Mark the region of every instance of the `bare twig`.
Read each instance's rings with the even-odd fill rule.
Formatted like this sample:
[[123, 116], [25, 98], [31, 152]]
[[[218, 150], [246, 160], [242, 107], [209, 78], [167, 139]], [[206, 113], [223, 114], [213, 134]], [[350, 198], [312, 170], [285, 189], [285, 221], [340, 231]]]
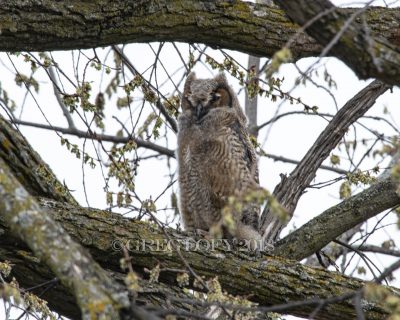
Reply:
[[[264, 152], [260, 155], [271, 159], [275, 161], [279, 161], [294, 164], [299, 164], [300, 162], [301, 161], [295, 160], [281, 156], [274, 155], [269, 153], [264, 153]], [[320, 169], [322, 169], [340, 174], [345, 174], [349, 173], [349, 171], [342, 169], [324, 165], [322, 165], [321, 164]]]
[[[167, 122], [175, 133], [178, 131], [178, 126], [176, 120], [170, 116], [168, 112], [165, 108], [160, 99], [156, 100], [155, 105], [161, 113], [165, 118]], [[128, 58], [124, 53], [117, 45], [111, 46], [120, 57], [123, 62], [132, 73], [133, 75], [137, 75], [141, 76], [140, 74], [133, 65]], [[143, 80], [146, 82], [146, 86], [157, 92], [166, 100], [166, 97], [162, 96], [157, 89], [151, 83], [147, 81], [143, 77]]]
[[383, 271], [381, 275], [374, 281], [377, 283], [381, 283], [385, 278], [389, 276], [395, 271], [400, 268], [400, 259], [398, 260]]
[[[279, 114], [271, 119], [262, 124], [258, 126], [257, 125], [257, 130], [259, 130], [277, 121], [282, 118], [293, 115], [294, 115], [317, 116], [323, 118], [332, 118], [335, 116], [334, 115], [327, 113], [318, 113], [303, 111], [291, 111]], [[370, 119], [384, 122], [393, 129], [396, 133], [400, 134], [400, 129], [386, 119], [382, 117], [376, 116], [365, 115], [361, 118], [364, 119]]]
[[102, 141], [117, 143], [126, 143], [132, 140], [140, 147], [152, 150], [166, 156], [171, 157], [175, 157], [174, 151], [164, 147], [145, 140], [139, 138], [129, 137], [120, 137], [112, 135], [102, 134], [97, 133], [92, 131], [85, 131], [76, 129], [53, 126], [35, 123], [15, 119], [11, 119], [13, 123], [53, 131], [75, 136], [81, 138], [87, 138]]
[[332, 241], [346, 248], [353, 251], [359, 255], [362, 260], [363, 260], [367, 267], [370, 271], [374, 278], [375, 280], [377, 277], [374, 270], [373, 269], [370, 265], [371, 263], [373, 267], [379, 271], [381, 271], [379, 269], [372, 260], [365, 255], [365, 254], [356, 248], [353, 247], [346, 243], [339, 240], [334, 240]]
[[53, 85], [53, 91], [59, 105], [62, 110], [65, 117], [68, 123], [68, 127], [71, 129], [76, 129], [74, 122], [70, 113], [65, 105], [58, 89], [57, 83], [57, 79], [54, 71], [54, 67], [50, 66], [48, 69], [49, 71], [48, 75]]
[[352, 248], [357, 249], [360, 251], [366, 252], [370, 252], [388, 255], [398, 257], [400, 257], [400, 250], [398, 250], [390, 248], [386, 248], [374, 245], [370, 245], [366, 244], [365, 245], [359, 246], [352, 246]]

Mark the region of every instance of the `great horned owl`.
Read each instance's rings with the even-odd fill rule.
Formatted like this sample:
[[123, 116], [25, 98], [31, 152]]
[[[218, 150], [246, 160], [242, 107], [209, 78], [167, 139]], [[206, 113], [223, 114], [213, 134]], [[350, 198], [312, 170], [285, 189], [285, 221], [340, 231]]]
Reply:
[[[180, 210], [185, 228], [189, 230], [194, 230], [198, 229], [208, 231], [213, 226], [221, 223], [221, 212], [230, 196], [239, 197], [259, 188], [257, 162], [254, 148], [250, 140], [246, 125], [247, 120], [240, 106], [236, 95], [227, 82], [225, 75], [221, 73], [212, 79], [197, 79], [194, 73], [190, 73], [185, 83], [181, 106], [183, 111], [179, 117], [178, 148], [179, 181], [180, 195]], [[228, 234], [227, 228], [223, 229], [224, 237], [233, 237], [240, 240], [249, 240], [253, 243], [261, 238], [258, 232], [259, 205], [246, 203], [240, 212], [233, 212], [235, 227], [233, 234]]]

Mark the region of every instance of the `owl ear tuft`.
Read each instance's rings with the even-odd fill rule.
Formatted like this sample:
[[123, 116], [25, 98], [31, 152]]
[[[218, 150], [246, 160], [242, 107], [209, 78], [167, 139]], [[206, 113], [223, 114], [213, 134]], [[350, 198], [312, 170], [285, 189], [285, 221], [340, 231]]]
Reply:
[[225, 73], [221, 72], [222, 73], [217, 74], [214, 79], [219, 85], [223, 85], [227, 86], [228, 84], [228, 83]]
[[191, 85], [192, 81], [196, 79], [196, 75], [195, 72], [191, 72], [187, 77], [184, 85], [184, 89], [181, 101], [181, 106], [183, 111], [185, 111], [191, 108], [190, 101], [189, 103], [188, 96], [190, 95]]
[[190, 72], [187, 77], [185, 83], [184, 88], [184, 92], [186, 92], [186, 94], [189, 90], [190, 92], [190, 87], [193, 80], [196, 80], [196, 76], [195, 72]]

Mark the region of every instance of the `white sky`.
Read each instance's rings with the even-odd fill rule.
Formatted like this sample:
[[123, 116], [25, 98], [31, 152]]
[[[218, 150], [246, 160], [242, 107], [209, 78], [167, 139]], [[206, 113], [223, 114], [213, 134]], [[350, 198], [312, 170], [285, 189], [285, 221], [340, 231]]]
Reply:
[[[83, 205], [87, 205], [83, 190], [82, 165], [81, 160], [75, 159], [60, 143], [60, 138], [52, 132], [20, 126], [20, 129], [34, 148], [50, 166], [60, 180], [65, 182], [70, 189], [74, 190], [73, 195]], [[327, 123], [319, 117], [299, 115], [282, 119], [274, 125], [264, 146], [265, 152], [300, 160]], [[310, 190], [302, 197], [296, 210], [294, 218], [284, 233], [302, 225], [329, 207], [339, 202], [338, 193], [339, 183], [327, 188]], [[142, 199], [153, 198], [162, 193], [168, 182], [168, 171], [165, 160], [149, 160], [141, 163], [136, 181], [136, 191]], [[339, 88], [332, 90], [340, 107], [368, 83], [357, 79], [353, 72], [341, 62], [332, 58], [324, 59], [326, 68], [336, 82]], [[45, 123], [42, 115], [32, 98], [24, 95], [24, 91], [13, 84], [14, 75], [0, 64], [0, 80], [2, 86], [19, 105], [27, 98], [21, 119]], [[35, 95], [38, 103], [52, 124], [65, 127], [67, 125], [52, 93], [51, 85], [42, 72], [40, 79], [42, 87], [39, 95]], [[294, 90], [291, 94], [309, 105], [317, 105], [320, 112], [334, 113], [336, 109], [329, 95], [309, 83]], [[88, 206], [105, 208], [104, 182], [99, 165], [93, 170], [86, 166], [84, 179], [88, 198]], [[289, 173], [295, 166], [262, 158], [259, 163], [261, 185], [272, 191], [280, 179], [278, 174]], [[384, 107], [390, 111], [399, 128], [400, 123], [399, 90], [394, 88], [393, 93], [387, 93], [382, 96], [368, 114], [373, 115], [382, 115]], [[147, 45], [130, 45], [125, 52], [138, 70], [144, 70], [154, 62], [154, 55]], [[272, 118], [280, 102], [274, 103], [267, 99], [259, 99], [259, 124]], [[108, 105], [106, 124], [108, 133], [112, 134], [119, 129], [118, 123], [112, 119], [112, 115], [117, 115], [123, 121], [128, 118], [126, 113], [116, 111], [112, 100]], [[179, 58], [171, 45], [167, 44], [160, 57], [166, 67], [171, 73], [179, 62]], [[379, 244], [390, 235], [399, 247], [398, 230], [393, 226], [369, 238], [368, 243]], [[293, 87], [296, 71], [292, 64], [281, 67], [279, 77], [285, 77], [284, 89], [289, 90]], [[56, 52], [55, 58], [69, 74], [73, 74], [71, 54], [67, 52]], [[362, 122], [372, 129], [392, 135], [394, 131], [379, 122], [363, 120]], [[315, 182], [328, 180], [338, 176], [330, 172], [319, 170]], [[378, 255], [373, 255], [374, 260], [381, 269], [394, 259]], [[19, 71], [29, 75], [29, 67], [21, 62], [22, 58], [12, 57]], [[95, 94], [99, 86], [99, 74], [90, 69], [86, 78], [96, 82], [94, 88]], [[170, 207], [169, 192], [157, 202], [157, 208]], [[303, 106], [293, 106], [285, 102], [281, 107], [281, 113], [288, 111], [303, 110]], [[247, 56], [242, 53], [230, 52], [242, 65], [247, 66]], [[198, 77], [212, 77], [211, 73], [204, 67], [195, 67]], [[310, 58], [298, 61], [298, 65], [303, 71], [316, 60]], [[12, 68], [6, 55], [2, 53], [0, 59], [8, 68]], [[357, 139], [362, 136], [371, 137], [364, 129], [357, 129]], [[374, 161], [367, 161], [361, 168], [370, 170], [374, 165]], [[169, 135], [170, 148], [174, 149], [176, 145], [175, 136]], [[82, 140], [66, 135], [69, 140], [82, 146]], [[228, 78], [236, 90], [240, 89], [234, 78]], [[166, 76], [159, 67], [159, 84]], [[92, 144], [88, 142], [85, 147], [93, 154]], [[176, 167], [176, 160], [171, 160], [172, 173]], [[166, 94], [174, 91], [172, 87], [161, 91]], [[323, 84], [322, 78], [323, 70], [321, 68], [318, 81]], [[267, 129], [260, 131], [261, 143]], [[350, 140], [354, 139], [352, 130], [346, 137]], [[244, 103], [243, 91], [239, 96], [242, 106]], [[369, 226], [377, 221], [378, 217], [370, 219]], [[348, 170], [348, 163], [344, 162], [340, 167]], [[349, 1], [334, 1], [341, 5]], [[183, 44], [179, 46], [187, 51], [187, 45]], [[99, 87], [104, 90], [105, 80]], [[103, 54], [107, 51], [98, 50], [98, 54]], [[181, 72], [173, 79], [180, 79]], [[93, 52], [86, 50], [87, 54], [91, 56]], [[371, 274], [367, 272], [366, 278], [370, 278]], [[394, 221], [394, 216], [386, 221]]]

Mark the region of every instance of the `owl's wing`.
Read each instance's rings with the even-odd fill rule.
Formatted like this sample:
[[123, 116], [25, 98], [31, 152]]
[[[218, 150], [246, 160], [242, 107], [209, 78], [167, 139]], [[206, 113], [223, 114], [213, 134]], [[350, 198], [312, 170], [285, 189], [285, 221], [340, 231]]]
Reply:
[[203, 183], [209, 185], [211, 193], [213, 193], [212, 197], [219, 198], [232, 196], [253, 188], [258, 186], [258, 172], [255, 151], [249, 139], [245, 128], [239, 123], [232, 123], [229, 127], [225, 127], [222, 131], [224, 133], [215, 135], [210, 138], [195, 151], [196, 154], [204, 154], [205, 164], [203, 168]]
[[246, 165], [252, 176], [254, 180], [258, 185], [259, 181], [259, 177], [256, 154], [254, 147], [249, 138], [249, 136], [246, 128], [237, 120], [232, 126], [231, 128], [239, 140], [243, 148], [243, 158], [246, 162]]

